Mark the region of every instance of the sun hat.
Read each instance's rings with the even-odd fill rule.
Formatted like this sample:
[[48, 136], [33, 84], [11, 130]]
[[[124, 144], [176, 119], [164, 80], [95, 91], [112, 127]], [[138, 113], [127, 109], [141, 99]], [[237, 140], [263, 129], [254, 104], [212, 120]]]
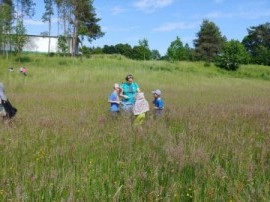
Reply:
[[158, 89], [151, 92], [154, 94], [156, 94], [160, 96], [161, 95], [161, 91]]

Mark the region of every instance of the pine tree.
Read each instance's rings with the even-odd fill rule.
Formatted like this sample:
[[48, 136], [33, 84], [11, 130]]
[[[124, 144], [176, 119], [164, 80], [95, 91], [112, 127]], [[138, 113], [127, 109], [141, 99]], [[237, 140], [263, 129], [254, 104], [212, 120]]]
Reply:
[[222, 37], [221, 33], [216, 25], [208, 20], [203, 20], [200, 31], [197, 34], [197, 39], [194, 40], [195, 52], [195, 56], [197, 59], [206, 61], [206, 63], [208, 63], [212, 62], [215, 57], [221, 50], [225, 41], [225, 37]]

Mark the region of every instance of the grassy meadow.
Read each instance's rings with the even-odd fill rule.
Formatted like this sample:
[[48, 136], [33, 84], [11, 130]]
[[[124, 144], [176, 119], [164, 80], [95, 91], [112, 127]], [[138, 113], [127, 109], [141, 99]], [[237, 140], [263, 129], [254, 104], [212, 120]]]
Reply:
[[[63, 58], [31, 55], [24, 57], [21, 64], [11, 57], [9, 60], [1, 59], [0, 77], [6, 88], [6, 93], [10, 101], [18, 110], [18, 114], [10, 124], [0, 123], [0, 201], [233, 201], [270, 201], [270, 67], [250, 65], [243, 66], [236, 72], [227, 72], [213, 67], [204, 67], [203, 63], [187, 62], [172, 63], [159, 61], [133, 61], [117, 55], [109, 56], [98, 55], [88, 59]], [[123, 114], [116, 118], [110, 116], [107, 99], [115, 82], [122, 83], [127, 73], [132, 73], [150, 104], [152, 100], [151, 91], [158, 88], [162, 90], [165, 109], [162, 117], [155, 117], [152, 111], [147, 114], [147, 118], [141, 127], [132, 127], [132, 117]], [[27, 68], [29, 75], [25, 77], [18, 72], [22, 64]], [[8, 66], [14, 66], [15, 72], [8, 72]]]

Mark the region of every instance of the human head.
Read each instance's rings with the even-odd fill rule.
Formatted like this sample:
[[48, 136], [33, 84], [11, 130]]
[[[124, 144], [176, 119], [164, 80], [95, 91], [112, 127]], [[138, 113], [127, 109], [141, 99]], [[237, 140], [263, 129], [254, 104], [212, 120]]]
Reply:
[[115, 89], [121, 88], [120, 87], [118, 83], [115, 83], [113, 87]]
[[128, 83], [132, 83], [133, 81], [133, 75], [132, 74], [128, 74], [125, 79]]
[[121, 89], [119, 84], [117, 83], [116, 82], [113, 86], [113, 89], [117, 91], [118, 92], [120, 92]]
[[161, 91], [158, 89], [153, 91], [152, 92], [155, 98], [156, 97], [160, 97], [161, 95]]

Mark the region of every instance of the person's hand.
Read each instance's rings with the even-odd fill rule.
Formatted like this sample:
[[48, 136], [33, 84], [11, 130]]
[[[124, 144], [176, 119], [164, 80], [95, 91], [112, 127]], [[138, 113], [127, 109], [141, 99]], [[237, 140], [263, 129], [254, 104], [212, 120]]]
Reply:
[[123, 98], [128, 99], [129, 97], [127, 95], [123, 95]]

